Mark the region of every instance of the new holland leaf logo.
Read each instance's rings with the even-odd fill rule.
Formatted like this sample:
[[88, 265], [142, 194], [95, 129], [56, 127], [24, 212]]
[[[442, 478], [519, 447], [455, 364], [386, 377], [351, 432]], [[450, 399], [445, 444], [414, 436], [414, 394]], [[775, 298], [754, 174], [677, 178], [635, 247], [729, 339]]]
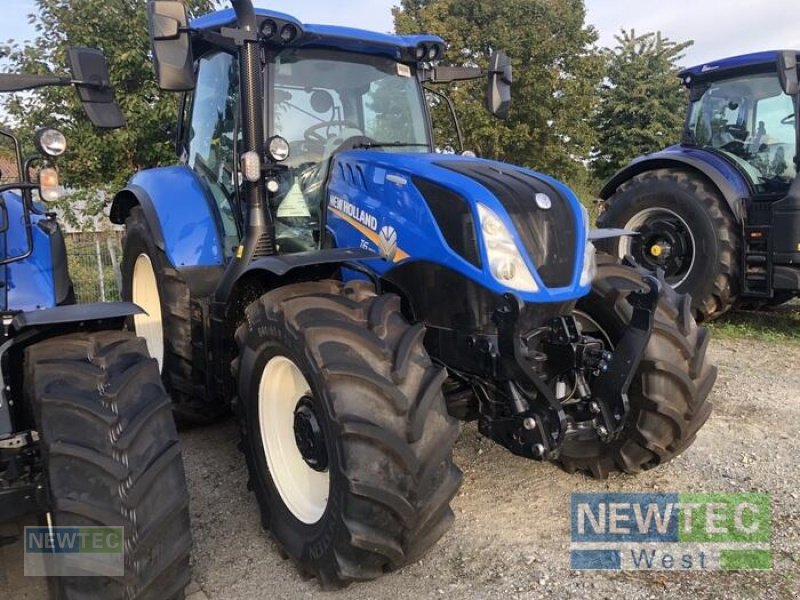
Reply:
[[379, 245], [381, 252], [386, 259], [390, 261], [393, 261], [397, 252], [397, 234], [395, 229], [390, 226], [386, 226], [381, 229], [379, 236]]

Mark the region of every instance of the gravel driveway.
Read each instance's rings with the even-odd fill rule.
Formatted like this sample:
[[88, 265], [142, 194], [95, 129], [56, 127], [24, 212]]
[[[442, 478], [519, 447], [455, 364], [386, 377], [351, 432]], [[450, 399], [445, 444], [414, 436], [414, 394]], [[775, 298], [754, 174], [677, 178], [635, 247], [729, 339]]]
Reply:
[[[388, 598], [393, 600], [448, 597], [469, 598], [609, 598], [631, 600], [659, 598], [742, 598], [787, 599], [800, 597], [800, 442], [800, 346], [746, 341], [716, 340], [710, 352], [721, 370], [713, 396], [715, 411], [693, 447], [669, 465], [637, 477], [613, 476], [605, 483], [566, 474], [550, 464], [537, 464], [516, 457], [478, 435], [474, 425], [467, 425], [456, 448], [456, 460], [465, 473], [464, 486], [453, 502], [457, 517], [454, 527], [422, 561], [374, 582], [360, 584], [332, 594], [321, 593], [315, 580], [303, 581], [291, 562], [282, 560], [270, 539], [261, 531], [255, 499], [246, 489], [246, 471], [237, 447], [237, 432], [232, 422], [184, 434], [184, 452], [189, 480], [195, 544], [193, 575], [209, 600], [230, 600], [320, 597], [338, 600]], [[773, 572], [744, 573], [580, 573], [569, 571], [569, 505], [571, 493], [608, 491], [740, 492], [764, 491], [773, 497]], [[0, 555], [6, 557], [5, 566], [0, 562], [0, 591], [7, 585], [22, 598], [39, 598], [34, 589], [18, 591], [21, 578], [14, 575], [14, 547], [7, 548]]]

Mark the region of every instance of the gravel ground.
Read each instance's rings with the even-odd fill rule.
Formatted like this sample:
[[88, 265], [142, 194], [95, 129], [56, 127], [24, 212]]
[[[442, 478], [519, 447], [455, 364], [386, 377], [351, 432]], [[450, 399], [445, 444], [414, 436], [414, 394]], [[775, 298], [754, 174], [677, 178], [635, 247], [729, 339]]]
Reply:
[[[232, 422], [184, 434], [184, 453], [190, 488], [195, 545], [194, 577], [209, 600], [229, 600], [328, 597], [338, 600], [388, 598], [392, 600], [449, 597], [502, 598], [625, 598], [631, 600], [666, 598], [732, 598], [787, 599], [800, 597], [800, 465], [800, 442], [796, 429], [800, 416], [800, 345], [724, 340], [714, 342], [710, 354], [721, 370], [713, 395], [715, 410], [693, 447], [670, 464], [637, 477], [613, 476], [605, 483], [566, 474], [554, 466], [518, 459], [479, 435], [473, 425], [466, 426], [456, 448], [456, 461], [465, 473], [464, 485], [453, 503], [457, 518], [454, 527], [422, 561], [374, 582], [355, 585], [342, 591], [324, 595], [315, 580], [303, 580], [290, 561], [282, 561], [273, 542], [261, 531], [255, 499], [246, 489], [246, 471], [237, 447], [237, 432]], [[773, 572], [731, 573], [580, 573], [569, 571], [569, 505], [571, 492], [601, 492], [606, 490], [633, 492], [664, 491], [689, 492], [768, 492], [773, 498], [773, 554], [775, 566]], [[18, 575], [20, 548], [0, 550], [0, 589], [15, 590], [15, 598], [42, 597]]]

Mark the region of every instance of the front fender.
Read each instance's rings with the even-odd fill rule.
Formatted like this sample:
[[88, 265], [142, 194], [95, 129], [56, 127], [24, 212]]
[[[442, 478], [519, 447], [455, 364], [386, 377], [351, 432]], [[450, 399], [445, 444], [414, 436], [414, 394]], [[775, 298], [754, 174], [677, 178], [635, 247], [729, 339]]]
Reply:
[[319, 271], [318, 267], [323, 267], [327, 277], [340, 267], [348, 264], [371, 259], [384, 260], [381, 256], [369, 250], [358, 248], [331, 248], [293, 254], [269, 256], [252, 262], [233, 276], [223, 281], [215, 295], [215, 301], [218, 305], [226, 306], [239, 288], [250, 282], [261, 281], [259, 287], [265, 290], [271, 289], [287, 282], [300, 280], [312, 270]]
[[712, 152], [686, 146], [673, 146], [662, 151], [637, 158], [611, 178], [603, 187], [599, 196], [603, 201], [611, 198], [620, 186], [634, 177], [645, 172], [660, 169], [672, 169], [691, 170], [709, 179], [722, 195], [734, 216], [741, 222], [745, 216], [742, 200], [750, 197], [755, 193], [743, 174], [730, 163]]

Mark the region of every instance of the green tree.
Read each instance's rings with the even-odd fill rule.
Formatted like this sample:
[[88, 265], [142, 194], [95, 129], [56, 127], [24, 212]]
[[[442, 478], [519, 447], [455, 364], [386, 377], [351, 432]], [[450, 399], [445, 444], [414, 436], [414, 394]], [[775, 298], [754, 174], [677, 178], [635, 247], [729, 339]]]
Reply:
[[586, 11], [583, 0], [404, 0], [393, 10], [397, 33], [430, 33], [440, 35], [448, 44], [447, 57], [443, 64], [487, 67], [490, 52], [503, 49], [512, 59], [514, 78], [512, 111], [509, 120], [499, 121], [487, 114], [484, 108], [485, 81], [450, 86], [447, 92], [453, 99], [464, 130], [467, 148], [475, 150], [483, 156], [525, 165], [569, 181], [585, 178], [586, 170], [584, 164], [596, 142], [590, 120], [595, 104], [595, 91], [601, 78], [602, 60], [592, 48], [597, 39], [596, 29], [585, 24]]
[[[69, 47], [84, 46], [102, 49], [106, 56], [117, 99], [126, 117], [127, 127], [113, 132], [95, 130], [84, 114], [73, 88], [47, 88], [31, 93], [8, 95], [2, 101], [10, 122], [24, 140], [31, 140], [34, 129], [46, 125], [59, 127], [68, 137], [68, 151], [58, 162], [62, 181], [68, 188], [79, 191], [69, 202], [79, 201], [88, 215], [100, 213], [109, 194], [122, 187], [133, 172], [174, 160], [169, 137], [163, 130], [163, 125], [175, 121], [177, 95], [160, 93], [155, 83], [150, 52], [146, 15], [147, 0], [36, 0], [36, 12], [28, 17], [38, 35], [31, 44], [23, 46], [12, 40], [0, 50], [7, 58], [9, 70], [38, 74], [67, 73], [66, 53]], [[189, 0], [188, 4], [193, 15], [201, 14], [213, 8], [215, 0]], [[62, 203], [62, 214], [71, 221], [75, 215], [66, 203]]]
[[659, 32], [636, 35], [635, 30], [623, 31], [616, 38], [618, 44], [614, 49], [603, 49], [607, 67], [606, 79], [599, 88], [600, 106], [594, 122], [599, 136], [597, 154], [593, 164], [593, 169], [598, 178], [607, 178], [634, 158], [642, 154], [658, 150], [679, 140], [685, 116], [686, 95], [682, 85], [677, 76], [683, 53], [693, 42], [676, 43], [666, 38]]

